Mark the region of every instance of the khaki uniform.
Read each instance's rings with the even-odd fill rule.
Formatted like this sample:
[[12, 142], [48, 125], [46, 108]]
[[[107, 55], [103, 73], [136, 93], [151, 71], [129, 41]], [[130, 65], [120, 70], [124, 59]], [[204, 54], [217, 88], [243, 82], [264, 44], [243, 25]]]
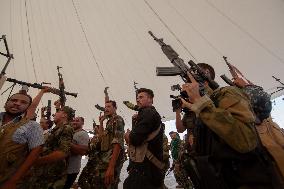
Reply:
[[264, 120], [261, 124], [256, 127], [262, 143], [263, 145], [271, 155], [274, 159], [281, 174], [284, 179], [284, 134], [280, 127], [274, 122], [273, 122], [271, 117], [268, 117], [270, 118]]
[[197, 118], [196, 126], [194, 129], [195, 140], [194, 138], [194, 151], [192, 155], [200, 180], [194, 182], [196, 188], [208, 188], [212, 189], [233, 188], [274, 188], [278, 182], [275, 179], [275, 174], [271, 170], [272, 166], [270, 161], [265, 159], [266, 154], [261, 152], [258, 143], [258, 137], [254, 126], [255, 118], [248, 97], [242, 90], [235, 87], [224, 87], [214, 91], [210, 97], [204, 96], [192, 105], [191, 110], [194, 111]]
[[[42, 189], [58, 189], [63, 188], [65, 181], [64, 181], [66, 174], [67, 167], [67, 163], [65, 159], [52, 163], [34, 167], [31, 174], [31, 177], [28, 179], [26, 188], [35, 189], [33, 188]], [[66, 154], [70, 154], [70, 151], [73, 138], [74, 131], [72, 127], [68, 125], [57, 126], [53, 128], [44, 145], [44, 148], [41, 156], [45, 156], [55, 151], [61, 151]]]
[[14, 174], [22, 163], [24, 162], [27, 156], [28, 152], [28, 147], [27, 143], [21, 144], [15, 143], [12, 139], [12, 137], [15, 131], [30, 120], [23, 118], [18, 122], [16, 123], [12, 122], [6, 125], [5, 128], [1, 129], [0, 134], [0, 147], [1, 151], [0, 156], [0, 186]]
[[[115, 189], [118, 187], [120, 172], [123, 164], [124, 158], [124, 126], [124, 122], [123, 118], [117, 115], [114, 115], [107, 121], [106, 126], [103, 136], [102, 136], [97, 140], [93, 140], [89, 145], [89, 152], [88, 154], [89, 158], [87, 164], [84, 168], [79, 178], [78, 185], [83, 189], [91, 189], [95, 188], [106, 189]], [[113, 150], [113, 144], [119, 144], [121, 147], [121, 151], [115, 166], [115, 182], [107, 187], [105, 186], [104, 181], [105, 173], [107, 169], [112, 156]]]

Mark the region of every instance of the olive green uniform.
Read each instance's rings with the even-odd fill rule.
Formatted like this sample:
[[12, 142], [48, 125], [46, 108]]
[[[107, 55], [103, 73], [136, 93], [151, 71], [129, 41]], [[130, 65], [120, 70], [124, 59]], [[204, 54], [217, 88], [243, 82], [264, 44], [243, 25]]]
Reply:
[[[95, 188], [106, 189], [116, 189], [118, 186], [120, 173], [124, 160], [124, 122], [123, 118], [117, 115], [114, 115], [107, 121], [103, 136], [102, 136], [97, 140], [92, 141], [89, 145], [89, 150], [88, 154], [89, 158], [87, 164], [84, 168], [79, 178], [78, 185], [83, 189], [91, 189]], [[113, 150], [113, 144], [120, 144], [121, 150], [119, 156], [115, 165], [114, 175], [115, 179], [114, 183], [106, 187], [104, 181], [105, 173], [107, 169], [112, 156]]]
[[254, 126], [255, 118], [248, 98], [241, 90], [235, 87], [226, 87], [215, 90], [210, 97], [204, 96], [192, 105], [191, 110], [194, 111], [197, 118], [194, 130], [194, 152], [193, 157], [199, 176], [200, 182], [195, 184], [195, 188], [216, 188], [220, 189], [225, 188], [273, 188], [275, 182], [273, 180], [273, 173], [268, 167], [270, 162], [265, 160], [265, 156], [258, 145], [258, 137]]

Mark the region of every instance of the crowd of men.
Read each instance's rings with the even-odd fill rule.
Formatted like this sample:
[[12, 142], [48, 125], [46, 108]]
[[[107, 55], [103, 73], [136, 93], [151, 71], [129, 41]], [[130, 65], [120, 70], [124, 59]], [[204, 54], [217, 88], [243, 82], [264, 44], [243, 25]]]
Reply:
[[[84, 118], [75, 116], [75, 110], [68, 106], [63, 106], [58, 100], [55, 104], [56, 112], [53, 117], [54, 126], [43, 115], [40, 120], [40, 124], [33, 120], [35, 111], [42, 96], [50, 90], [46, 86], [33, 100], [24, 90], [10, 96], [4, 106], [5, 110], [0, 115], [0, 189], [28, 188], [47, 189], [71, 188], [78, 177], [78, 187], [85, 189], [117, 189], [123, 163], [126, 159], [125, 154], [125, 142], [128, 147], [129, 165], [127, 169], [128, 175], [123, 184], [123, 189], [165, 189], [164, 180], [169, 166], [169, 148], [164, 126], [161, 117], [153, 105], [154, 93], [151, 89], [141, 88], [136, 91], [136, 98], [137, 104], [133, 110], [137, 111], [133, 114], [131, 129], [125, 130], [125, 124], [123, 118], [117, 114], [117, 104], [106, 95], [104, 110], [103, 114], [99, 117], [99, 125], [94, 124], [94, 135], [90, 140], [87, 131], [83, 130]], [[191, 83], [182, 84], [182, 91], [186, 93], [188, 98], [180, 97], [181, 106], [175, 109], [176, 115], [176, 126], [177, 132], [171, 132], [171, 155], [174, 163], [173, 168], [176, 179], [179, 185], [184, 188], [207, 189], [284, 189], [284, 133], [272, 120], [270, 114], [271, 108], [270, 96], [260, 87], [249, 84], [242, 78], [234, 78], [235, 86], [228, 86], [212, 90], [206, 81], [197, 82], [193, 73], [187, 72]], [[214, 69], [210, 65], [203, 63], [199, 67], [214, 81], [215, 75]], [[82, 155], [88, 155], [88, 161], [79, 176]], [[178, 133], [187, 132], [184, 142], [179, 139]]]

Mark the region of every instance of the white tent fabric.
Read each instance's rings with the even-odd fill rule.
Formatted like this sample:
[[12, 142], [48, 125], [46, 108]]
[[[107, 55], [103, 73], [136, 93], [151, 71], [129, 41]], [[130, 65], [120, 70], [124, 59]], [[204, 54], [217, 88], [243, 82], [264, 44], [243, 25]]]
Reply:
[[[61, 66], [66, 88], [70, 92], [78, 92], [78, 98], [68, 97], [66, 104], [72, 106], [77, 110], [77, 114], [85, 117], [87, 121], [86, 126], [91, 129], [92, 118], [97, 120], [99, 112], [94, 107], [96, 103], [103, 105], [104, 101], [103, 89], [108, 85], [111, 99], [118, 101], [118, 113], [125, 118], [127, 127], [131, 126], [131, 117], [134, 112], [128, 109], [122, 104], [123, 99], [135, 102], [134, 81], [138, 83], [138, 87], [145, 87], [153, 89], [155, 93], [155, 100], [154, 104], [166, 121], [172, 119], [176, 116], [171, 110], [171, 101], [168, 95], [176, 93], [170, 90], [171, 85], [183, 82], [177, 77], [156, 77], [155, 72], [155, 66], [171, 66], [170, 62], [162, 52], [159, 46], [148, 34], [149, 29], [158, 37], [164, 38], [165, 43], [170, 44], [186, 62], [191, 59], [197, 62], [205, 62], [213, 65], [218, 76], [225, 73], [229, 76], [228, 70], [221, 56], [227, 56], [229, 61], [239, 69], [253, 83], [263, 86], [266, 91], [273, 92], [279, 84], [270, 76], [274, 75], [284, 81], [284, 23], [284, 0], [252, 0], [246, 1], [224, 0], [79, 0], [0, 0], [0, 35], [6, 34], [9, 47], [15, 58], [11, 62], [6, 72], [8, 77], [33, 83], [50, 82], [54, 86], [58, 85], [56, 66]], [[47, 99], [54, 100], [58, 98], [50, 93], [43, 97], [41, 106], [47, 104]], [[9, 92], [1, 96], [1, 104], [4, 104]], [[2, 87], [2, 92], [12, 84], [7, 82]], [[38, 90], [30, 88], [30, 93], [34, 96]], [[2, 55], [0, 61], [3, 66], [6, 60]], [[221, 79], [217, 78], [220, 85], [225, 85]], [[4, 47], [0, 46], [0, 52], [4, 51]]]

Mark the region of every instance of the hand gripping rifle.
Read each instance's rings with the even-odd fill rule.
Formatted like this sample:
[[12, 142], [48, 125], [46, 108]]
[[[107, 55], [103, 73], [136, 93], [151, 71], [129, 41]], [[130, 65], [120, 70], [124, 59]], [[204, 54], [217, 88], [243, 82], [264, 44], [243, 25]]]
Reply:
[[[129, 101], [123, 101], [123, 105], [124, 104], [130, 109], [136, 111], [140, 110], [139, 109], [138, 105], [136, 105]], [[138, 83], [134, 81], [134, 88], [136, 96], [136, 98], [138, 94], [137, 93], [138, 89], [137, 85]]]
[[[253, 85], [253, 83], [246, 79], [242, 73], [234, 66], [227, 61], [227, 57], [223, 56], [223, 58], [228, 67], [232, 77], [235, 78], [243, 77], [242, 78], [248, 83], [246, 84]], [[224, 74], [220, 76], [228, 85], [232, 86], [236, 85]]]
[[[48, 100], [48, 105], [46, 107], [42, 107], [41, 112], [41, 117], [45, 118], [47, 121], [49, 130], [52, 126], [53, 125], [53, 121], [51, 121], [51, 100]], [[43, 112], [47, 111], [46, 112], [46, 113]]]
[[202, 82], [207, 81], [210, 87], [210, 88], [214, 90], [218, 88], [219, 86], [216, 82], [208, 77], [200, 67], [191, 60], [188, 62], [189, 66], [185, 64], [183, 60], [181, 58], [180, 59], [178, 54], [171, 46], [164, 43], [162, 38], [160, 39], [154, 36], [154, 35], [151, 31], [147, 32], [153, 37], [156, 42], [160, 45], [163, 52], [171, 62], [174, 66], [175, 67], [156, 67], [156, 75], [159, 76], [173, 76], [180, 75], [183, 81], [186, 82], [191, 82], [187, 75], [187, 72], [193, 72], [196, 74], [193, 74], [194, 78], [201, 84]]
[[[104, 91], [105, 97], [105, 103], [109, 101], [110, 100], [109, 97], [108, 91], [109, 87], [105, 87]], [[104, 107], [99, 105], [100, 104], [96, 104], [95, 107], [99, 110], [103, 112], [105, 111], [105, 108]]]

